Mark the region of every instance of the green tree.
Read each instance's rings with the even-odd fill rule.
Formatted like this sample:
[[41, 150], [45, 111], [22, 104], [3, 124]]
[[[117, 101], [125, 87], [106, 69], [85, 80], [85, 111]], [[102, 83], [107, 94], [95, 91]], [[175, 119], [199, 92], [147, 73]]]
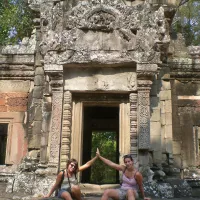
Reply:
[[198, 0], [190, 0], [181, 2], [177, 9], [176, 15], [173, 22], [172, 26], [173, 30], [178, 33], [182, 33], [185, 38], [187, 47], [188, 46], [191, 45], [200, 45], [200, 20], [199, 22], [200, 16], [200, 1]]
[[[99, 148], [102, 156], [104, 156], [110, 160], [111, 160], [116, 163], [117, 162], [117, 157], [116, 153], [117, 149], [116, 145], [117, 143], [116, 134], [115, 132], [101, 131], [94, 131], [92, 134], [92, 156], [93, 158], [96, 154], [96, 149]], [[98, 159], [92, 166], [91, 171], [91, 183], [103, 184], [108, 183], [115, 183], [119, 180], [116, 180], [116, 170], [111, 168]]]
[[33, 23], [34, 15], [35, 15], [32, 10], [28, 7], [28, 4], [26, 0], [1, 0], [0, 3], [0, 45], [11, 44], [17, 43], [21, 41], [23, 37], [28, 37], [30, 36], [33, 29]]

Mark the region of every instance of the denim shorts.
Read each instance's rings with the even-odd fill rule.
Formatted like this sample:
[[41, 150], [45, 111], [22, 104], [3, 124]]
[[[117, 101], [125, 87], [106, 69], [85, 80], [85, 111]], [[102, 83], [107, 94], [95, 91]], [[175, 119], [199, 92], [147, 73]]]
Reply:
[[[119, 196], [119, 200], [125, 200], [127, 197], [127, 190], [125, 190], [121, 188], [120, 188], [118, 189], [117, 189]], [[135, 196], [135, 197], [137, 200], [139, 196], [137, 191], [134, 190], [136, 195]]]
[[63, 192], [67, 192], [70, 193], [71, 196], [71, 188], [68, 189], [60, 189], [58, 193], [58, 197], [61, 198], [63, 198], [61, 196]]

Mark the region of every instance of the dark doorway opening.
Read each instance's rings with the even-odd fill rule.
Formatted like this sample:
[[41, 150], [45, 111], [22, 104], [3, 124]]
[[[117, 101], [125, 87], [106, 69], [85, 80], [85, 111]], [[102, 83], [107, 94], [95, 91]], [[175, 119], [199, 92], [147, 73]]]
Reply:
[[[84, 118], [83, 141], [83, 163], [85, 163], [93, 157], [95, 156], [96, 152], [96, 148], [98, 147], [102, 156], [104, 156], [109, 159], [116, 163], [119, 163], [119, 107], [94, 106], [84, 106]], [[83, 170], [81, 181], [82, 183], [105, 184], [119, 183], [119, 174], [116, 170], [112, 169], [99, 160], [97, 160], [92, 166], [92, 167], [84, 171]]]
[[5, 164], [6, 152], [7, 138], [8, 124], [4, 123], [1, 123], [0, 126], [0, 165], [4, 165]]

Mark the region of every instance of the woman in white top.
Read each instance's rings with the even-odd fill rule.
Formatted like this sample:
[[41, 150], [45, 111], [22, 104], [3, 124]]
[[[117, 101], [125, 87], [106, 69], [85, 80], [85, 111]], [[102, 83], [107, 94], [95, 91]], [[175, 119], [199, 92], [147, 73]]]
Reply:
[[58, 193], [58, 197], [63, 199], [66, 200], [71, 200], [74, 198], [77, 200], [81, 200], [81, 193], [79, 185], [78, 187], [78, 182], [76, 176], [77, 172], [83, 171], [91, 166], [97, 158], [97, 156], [96, 156], [85, 164], [79, 167], [78, 168], [78, 163], [76, 159], [70, 159], [67, 163], [66, 169], [60, 172], [57, 176], [56, 182], [55, 183], [48, 194], [48, 195], [44, 196], [47, 198], [51, 196], [56, 189], [60, 188], [59, 192]]

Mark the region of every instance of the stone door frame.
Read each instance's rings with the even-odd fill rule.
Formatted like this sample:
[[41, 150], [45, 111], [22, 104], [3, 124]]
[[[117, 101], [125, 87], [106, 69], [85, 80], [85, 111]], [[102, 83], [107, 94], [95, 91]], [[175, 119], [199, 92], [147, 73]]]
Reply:
[[94, 106], [119, 106], [119, 162], [122, 163], [123, 161], [123, 156], [128, 153], [130, 153], [131, 145], [130, 138], [130, 111], [129, 94], [95, 93], [85, 94], [77, 93], [72, 93], [67, 90], [64, 94], [63, 117], [63, 123], [61, 141], [60, 164], [60, 168], [64, 168], [66, 165], [66, 160], [73, 157], [77, 159], [80, 164], [82, 164], [82, 153], [83, 131], [83, 108], [85, 105]]

